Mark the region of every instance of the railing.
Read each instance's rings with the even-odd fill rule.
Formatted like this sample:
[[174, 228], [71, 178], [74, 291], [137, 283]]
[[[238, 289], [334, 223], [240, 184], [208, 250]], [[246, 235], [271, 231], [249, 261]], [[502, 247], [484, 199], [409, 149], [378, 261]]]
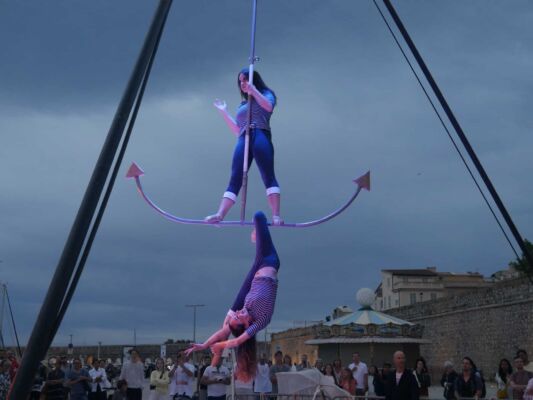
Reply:
[[[299, 394], [272, 394], [268, 393], [262, 394], [257, 393], [253, 394], [235, 394], [235, 400], [316, 400], [384, 400], [385, 396], [378, 396], [374, 394], [368, 394], [364, 396], [338, 396], [332, 397], [322, 392], [317, 395]], [[443, 400], [443, 396], [438, 397], [420, 397], [420, 400]], [[463, 397], [456, 400], [476, 400], [476, 398]], [[496, 400], [496, 397], [491, 398], [486, 396], [485, 400]], [[226, 400], [233, 400], [231, 395], [227, 395]]]
[[401, 282], [394, 282], [392, 288], [393, 286], [393, 290], [396, 289], [420, 288], [427, 289], [444, 289], [444, 285], [441, 283], [433, 283], [427, 282], [429, 283], [419, 282], [413, 282], [409, 281], [405, 282], [399, 281]]

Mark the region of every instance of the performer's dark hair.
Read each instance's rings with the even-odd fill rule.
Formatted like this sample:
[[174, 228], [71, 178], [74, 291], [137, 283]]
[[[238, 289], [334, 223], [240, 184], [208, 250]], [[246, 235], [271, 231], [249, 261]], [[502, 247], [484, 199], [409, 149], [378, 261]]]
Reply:
[[[257, 88], [259, 92], [263, 93], [266, 91], [270, 91], [273, 95], [275, 99], [277, 98], [273, 90], [272, 90], [266, 85], [261, 76], [255, 69], [253, 72], [253, 85]], [[243, 68], [239, 73], [237, 77], [237, 84], [243, 100], [246, 101], [248, 100], [248, 95], [241, 90], [239, 77], [242, 73], [249, 81], [249, 68]]]
[[[255, 378], [257, 369], [256, 342], [255, 336], [250, 338], [236, 348], [236, 355], [237, 365], [235, 375], [241, 381], [245, 382]], [[233, 336], [238, 337], [244, 333], [245, 329], [244, 325], [240, 325], [235, 328], [230, 328]]]

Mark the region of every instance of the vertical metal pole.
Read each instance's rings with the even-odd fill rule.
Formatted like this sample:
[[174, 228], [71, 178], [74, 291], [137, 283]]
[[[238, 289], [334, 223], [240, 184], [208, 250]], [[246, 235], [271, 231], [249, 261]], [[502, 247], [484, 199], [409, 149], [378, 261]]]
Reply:
[[[390, 0], [383, 0], [384, 3], [417, 62], [424, 74], [435, 94], [456, 132], [468, 153], [472, 161], [499, 209], [515, 239], [520, 247], [531, 269], [533, 269], [533, 256], [529, 251], [521, 235], [515, 225], [511, 217], [499, 196], [489, 177], [468, 140], [463, 130], [447, 102], [428, 68], [420, 54], [392, 4]], [[531, 279], [530, 272], [528, 275]]]
[[11, 400], [18, 400], [27, 398], [39, 362], [43, 359], [50, 344], [49, 339], [57, 316], [66, 293], [98, 204], [107, 179], [133, 105], [146, 70], [152, 51], [155, 46], [159, 32], [162, 28], [173, 0], [161, 0], [154, 16], [141, 51], [122, 98], [117, 110], [84, 196], [50, 285], [31, 335], [19, 369], [8, 397]]
[[[245, 137], [244, 159], [243, 166], [243, 173], [241, 202], [241, 210], [240, 221], [244, 222], [246, 215], [247, 186], [248, 182], [249, 145], [251, 118], [252, 96], [248, 95], [247, 104], [248, 108], [247, 115], [247, 121]], [[253, 2], [251, 36], [251, 48], [249, 62], [250, 62], [249, 69], [249, 84], [253, 84], [253, 78], [254, 64], [256, 60], [255, 53], [255, 39], [256, 27], [257, 5], [257, 0], [253, 0]]]
[[17, 350], [19, 357], [22, 357], [22, 353], [20, 344], [17, 331], [15, 322], [12, 308], [9, 295], [7, 288], [7, 285], [4, 284], [4, 292], [8, 307], [12, 324], [14, 334], [16, 342]]
[[0, 284], [2, 288], [2, 293], [1, 297], [2, 297], [0, 308], [0, 334], [4, 333], [3, 332], [3, 322], [4, 318], [5, 302], [6, 289], [5, 284], [1, 283]]
[[231, 385], [231, 398], [232, 400], [236, 400], [235, 376], [236, 368], [236, 359], [235, 350], [233, 347], [230, 351], [232, 363]]
[[[204, 304], [189, 304], [184, 306], [188, 308], [193, 308], [193, 343], [196, 343], [196, 311], [198, 307], [203, 307], [206, 305]], [[196, 353], [193, 353], [193, 362], [195, 362], [196, 358], [196, 356], [195, 358]]]

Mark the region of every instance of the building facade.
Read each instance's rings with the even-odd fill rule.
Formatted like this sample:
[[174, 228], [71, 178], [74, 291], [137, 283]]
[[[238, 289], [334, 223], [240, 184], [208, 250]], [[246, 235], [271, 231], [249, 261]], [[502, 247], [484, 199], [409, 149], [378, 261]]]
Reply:
[[374, 301], [374, 292], [370, 289], [360, 289], [357, 294], [357, 300], [361, 306], [356, 312], [345, 306], [335, 308], [331, 316], [319, 324], [304, 328], [293, 329], [271, 335], [271, 351], [281, 350], [285, 354], [290, 354], [293, 360], [298, 362], [301, 355], [306, 354], [312, 365], [318, 357], [327, 363], [339, 358], [345, 366], [351, 362], [353, 352], [359, 352], [363, 360], [368, 363], [381, 365], [385, 362], [390, 362], [393, 353], [397, 350], [403, 350], [411, 361], [415, 360], [420, 354], [420, 344], [428, 342], [422, 338], [423, 328], [419, 325], [376, 311], [370, 308]]
[[435, 266], [423, 269], [385, 269], [381, 271], [382, 279], [377, 289], [375, 290], [376, 298], [373, 306], [375, 310], [382, 311], [406, 306], [428, 301], [433, 301], [444, 297], [456, 295], [474, 290], [491, 286], [492, 282], [486, 280], [481, 274], [473, 272], [462, 273], [438, 272]]

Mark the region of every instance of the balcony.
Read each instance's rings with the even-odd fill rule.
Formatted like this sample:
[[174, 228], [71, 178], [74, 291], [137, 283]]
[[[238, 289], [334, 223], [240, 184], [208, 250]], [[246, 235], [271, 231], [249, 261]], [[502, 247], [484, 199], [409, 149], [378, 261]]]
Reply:
[[444, 285], [440, 282], [435, 282], [405, 281], [398, 282], [393, 283], [392, 291], [395, 292], [405, 290], [414, 290], [418, 291], [433, 290], [439, 290], [439, 291], [444, 289]]

